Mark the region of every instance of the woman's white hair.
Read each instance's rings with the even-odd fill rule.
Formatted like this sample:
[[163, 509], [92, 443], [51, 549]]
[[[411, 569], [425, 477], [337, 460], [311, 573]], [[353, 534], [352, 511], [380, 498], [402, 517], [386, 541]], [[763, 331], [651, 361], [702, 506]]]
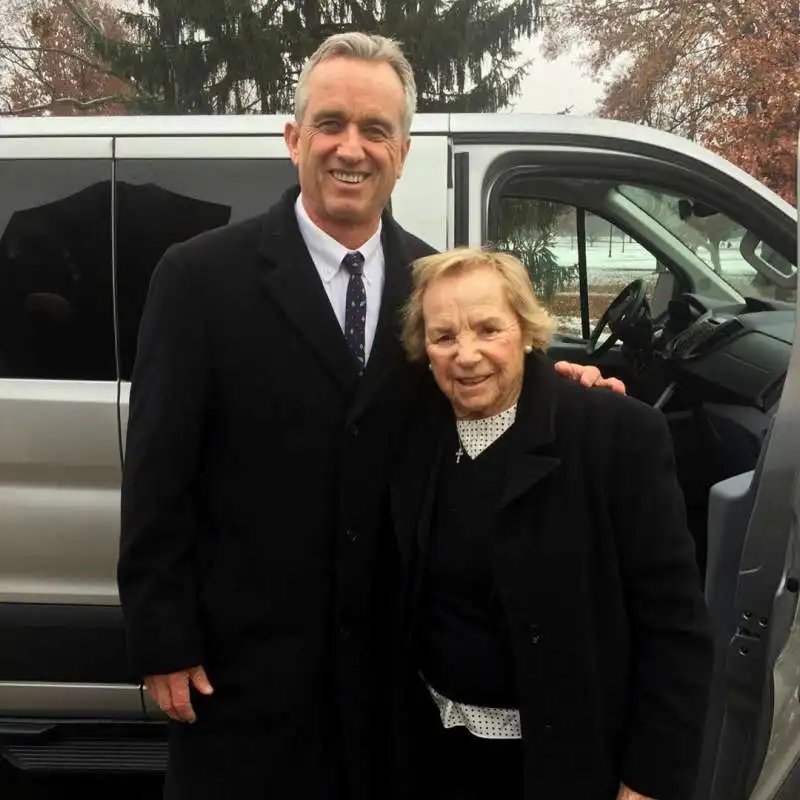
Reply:
[[307, 103], [307, 84], [309, 75], [315, 66], [324, 61], [339, 57], [387, 63], [393, 68], [401, 82], [405, 97], [404, 120], [404, 135], [408, 136], [416, 109], [417, 93], [413, 71], [398, 42], [383, 36], [358, 32], [348, 32], [332, 35], [322, 42], [303, 67], [295, 89], [295, 117], [298, 122], [302, 119]]
[[426, 329], [423, 308], [423, 298], [428, 287], [437, 281], [450, 276], [459, 275], [474, 269], [491, 269], [501, 278], [510, 307], [516, 315], [521, 329], [523, 344], [539, 350], [546, 350], [556, 323], [535, 296], [530, 276], [520, 261], [511, 254], [481, 248], [459, 247], [448, 251], [438, 253], [416, 260], [412, 265], [412, 292], [402, 311], [402, 342], [409, 360], [420, 362], [426, 360]]

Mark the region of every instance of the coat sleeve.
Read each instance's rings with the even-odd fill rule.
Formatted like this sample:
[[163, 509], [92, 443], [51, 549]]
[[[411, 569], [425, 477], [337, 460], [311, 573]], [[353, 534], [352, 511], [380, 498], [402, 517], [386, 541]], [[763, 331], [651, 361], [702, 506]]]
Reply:
[[139, 677], [176, 671], [203, 663], [195, 554], [198, 531], [192, 489], [197, 476], [207, 392], [207, 336], [203, 317], [202, 288], [175, 248], [169, 250], [154, 271], [140, 326], [136, 361], [132, 379], [121, 497], [121, 536], [117, 570], [117, 580], [129, 651], [135, 674]]
[[692, 795], [700, 760], [713, 663], [713, 637], [696, 559], [694, 542], [688, 528], [683, 495], [677, 479], [671, 437], [663, 414], [643, 405], [631, 402], [614, 431], [615, 472], [612, 476], [612, 511], [631, 631], [632, 653], [632, 683], [627, 732], [622, 762], [622, 780], [629, 788], [657, 800], [684, 800]]

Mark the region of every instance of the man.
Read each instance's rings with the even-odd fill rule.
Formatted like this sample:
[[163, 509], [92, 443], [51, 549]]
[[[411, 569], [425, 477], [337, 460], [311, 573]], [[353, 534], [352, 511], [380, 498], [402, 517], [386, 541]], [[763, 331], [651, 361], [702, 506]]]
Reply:
[[[398, 226], [384, 209], [405, 162], [416, 99], [412, 70], [394, 42], [352, 32], [326, 40], [312, 58], [297, 83], [295, 121], [286, 126], [286, 139], [300, 182], [262, 217], [212, 231], [168, 250], [154, 274], [141, 325], [132, 388], [122, 498], [122, 531], [118, 583], [133, 661], [149, 692], [172, 719], [166, 798], [370, 798], [381, 795], [378, 725], [387, 654], [392, 541], [382, 524], [387, 474], [400, 445], [419, 376], [405, 361], [399, 344], [397, 312], [410, 291], [409, 263], [433, 249]], [[598, 382], [598, 371], [564, 364], [563, 371], [590, 384]]]

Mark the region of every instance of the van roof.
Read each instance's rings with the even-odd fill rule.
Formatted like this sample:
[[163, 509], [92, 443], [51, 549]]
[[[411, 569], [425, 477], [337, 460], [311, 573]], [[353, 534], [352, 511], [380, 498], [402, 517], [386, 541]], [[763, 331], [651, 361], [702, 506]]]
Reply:
[[[292, 119], [292, 115], [186, 115], [111, 116], [92, 116], [0, 117], [0, 137], [61, 136], [137, 136], [282, 135], [285, 123]], [[616, 138], [650, 142], [654, 144], [669, 142], [673, 148], [679, 141], [695, 147], [689, 140], [670, 133], [631, 123], [594, 117], [560, 114], [500, 113], [425, 114], [416, 114], [411, 133], [415, 135], [480, 134], [509, 133], [590, 134], [605, 138]]]

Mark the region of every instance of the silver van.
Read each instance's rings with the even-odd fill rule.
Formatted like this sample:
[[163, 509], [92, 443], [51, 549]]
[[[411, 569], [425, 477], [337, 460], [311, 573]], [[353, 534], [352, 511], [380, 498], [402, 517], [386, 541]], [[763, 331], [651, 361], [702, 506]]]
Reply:
[[[731, 164], [686, 140], [647, 128], [597, 119], [509, 114], [418, 115], [407, 168], [391, 199], [392, 212], [404, 226], [436, 247], [485, 243], [515, 251], [528, 266], [538, 293], [560, 321], [552, 357], [597, 365], [626, 381], [630, 392], [661, 409], [668, 420], [717, 637], [718, 658], [697, 800], [787, 800], [800, 796], [800, 641], [797, 628], [800, 579], [800, 346], [796, 331], [798, 219], [796, 209]], [[121, 470], [138, 326], [151, 272], [169, 244], [262, 212], [296, 179], [282, 139], [284, 117], [185, 117], [0, 119], [0, 755], [22, 770], [160, 771], [165, 767], [164, 720], [128, 670], [115, 580]], [[605, 313], [614, 301], [644, 291], [647, 303], [629, 325]]]

